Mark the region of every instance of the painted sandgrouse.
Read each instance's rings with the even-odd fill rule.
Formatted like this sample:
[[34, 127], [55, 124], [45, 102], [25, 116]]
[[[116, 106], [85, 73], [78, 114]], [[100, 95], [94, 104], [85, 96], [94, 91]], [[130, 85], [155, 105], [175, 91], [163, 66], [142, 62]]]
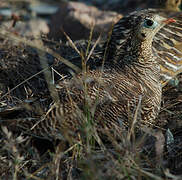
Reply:
[[[182, 42], [182, 13], [177, 11], [181, 11], [178, 7], [181, 1], [174, 1], [168, 0], [166, 3], [166, 9], [150, 9], [140, 11], [146, 13], [154, 13], [158, 14], [163, 17], [167, 17], [171, 15], [176, 21], [176, 22], [164, 26], [154, 37], [152, 45], [153, 53], [158, 57], [157, 59], [160, 65], [161, 71], [160, 80], [163, 87], [172, 79], [178, 74], [182, 71], [182, 54], [181, 50], [177, 45]], [[139, 12], [135, 11], [126, 16], [118, 21], [113, 28], [111, 37], [108, 37], [109, 41], [105, 40], [98, 45], [97, 45], [95, 50], [91, 57], [87, 63], [90, 69], [100, 66], [103, 62], [103, 58], [105, 58], [105, 63], [112, 63], [111, 59], [112, 60], [120, 58], [120, 53], [122, 54], [125, 50], [124, 45], [123, 45], [132, 30], [132, 26], [128, 22], [133, 16], [137, 16]], [[72, 63], [78, 65], [81, 69], [82, 61], [78, 53], [77, 56], [69, 58]], [[88, 43], [84, 41], [79, 41], [75, 44], [85, 52], [87, 48]], [[66, 66], [62, 64], [60, 69], [64, 69], [62, 72], [67, 69]], [[107, 47], [107, 56], [105, 57], [104, 56]], [[95, 45], [93, 43], [91, 47]], [[174, 5], [171, 7], [170, 4]], [[172, 8], [170, 10], [169, 6]]]
[[[37, 135], [46, 138], [56, 138], [61, 139], [63, 134], [67, 137], [79, 131], [87, 122], [93, 122], [97, 129], [100, 133], [105, 128], [113, 129], [119, 132], [132, 124], [134, 117], [137, 121], [137, 126], [140, 127], [146, 125], [150, 127], [157, 126], [156, 117], [160, 109], [161, 98], [160, 69], [155, 57], [152, 52], [152, 42], [155, 35], [164, 25], [175, 20], [162, 17], [153, 12], [146, 13], [145, 10], [130, 17], [130, 19], [124, 18], [124, 20], [131, 28], [126, 42], [125, 40], [125, 51], [115, 62], [108, 65], [106, 63], [103, 69], [91, 70], [77, 74], [71, 80], [67, 79], [59, 83], [58, 90], [60, 97], [60, 102], [53, 106], [47, 114], [39, 120], [31, 118], [29, 119], [17, 121], [16, 126], [23, 128], [27, 132], [33, 132]], [[127, 33], [121, 31], [120, 37]]]
[[[0, 51], [1, 58], [0, 67], [0, 95], [4, 97], [5, 94], [9, 94], [15, 96], [15, 98], [25, 99], [27, 92], [31, 92], [27, 94], [39, 94], [39, 92], [47, 89], [47, 84], [44, 78], [43, 74], [39, 73], [42, 69], [41, 64], [39, 61], [38, 54], [33, 50], [29, 48], [25, 47], [16, 47], [8, 44], [6, 40], [0, 44], [1, 53]], [[161, 66], [161, 82], [163, 86], [167, 84], [167, 82], [178, 74], [182, 71], [182, 53], [176, 45], [177, 44], [182, 42], [182, 15], [178, 13], [172, 17], [176, 20], [176, 22], [165, 26], [158, 32], [154, 38], [153, 45], [153, 49], [154, 53], [158, 56], [158, 60]], [[109, 60], [115, 58], [122, 50], [122, 41], [126, 40], [132, 26], [128, 26], [127, 22], [131, 16], [137, 15], [138, 12], [134, 12], [123, 18], [115, 25], [110, 42], [109, 43], [108, 54]], [[61, 43], [60, 54], [74, 64], [78, 66], [83, 66], [79, 55], [75, 54], [75, 50], [67, 46], [63, 47]], [[103, 60], [103, 55], [105, 51], [105, 47], [103, 48], [101, 43], [87, 63], [90, 69], [94, 69], [101, 65]], [[179, 7], [176, 11], [173, 7], [172, 12], [156, 9], [142, 10], [146, 13], [154, 12], [162, 16], [166, 17], [174, 12], [179, 10]], [[61, 74], [68, 73], [66, 65], [62, 64], [60, 66], [54, 67]], [[166, 1], [173, 2], [174, 6], [178, 6], [180, 2], [168, 0]], [[9, 48], [13, 51], [12, 56], [8, 52]], [[51, 61], [47, 64], [53, 63], [53, 60], [49, 59]], [[122, 33], [122, 36], [119, 34]], [[5, 48], [6, 45], [8, 48]], [[82, 45], [78, 45], [81, 46], [82, 49]]]
[[[181, 72], [182, 72], [182, 52], [176, 46], [176, 44], [178, 44], [182, 42], [182, 14], [180, 13], [176, 13], [172, 11], [161, 10], [157, 9], [147, 9], [149, 10], [144, 10], [141, 12], [146, 13], [154, 13], [159, 14], [163, 17], [167, 17], [171, 15], [176, 21], [176, 22], [169, 24], [166, 25], [162, 28], [159, 31], [154, 37], [154, 39], [152, 45], [153, 52], [157, 57], [157, 61], [159, 62], [161, 70], [160, 73], [160, 78], [162, 86], [165, 86], [170, 79], [171, 79]], [[131, 26], [128, 22], [132, 16], [137, 16], [138, 12], [136, 11], [135, 11], [119, 21], [114, 27], [112, 33], [111, 38], [108, 44], [109, 44], [107, 55], [105, 62], [110, 62], [111, 59], [115, 61], [116, 61], [122, 57], [125, 50], [123, 45], [127, 39], [128, 36], [132, 30]]]

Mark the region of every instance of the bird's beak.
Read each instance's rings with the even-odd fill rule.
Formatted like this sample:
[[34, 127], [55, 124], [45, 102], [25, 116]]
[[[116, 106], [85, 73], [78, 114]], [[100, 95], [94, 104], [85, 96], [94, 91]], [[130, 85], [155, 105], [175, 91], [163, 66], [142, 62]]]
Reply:
[[176, 20], [172, 18], [170, 18], [168, 19], [163, 21], [163, 23], [167, 24], [176, 22]]

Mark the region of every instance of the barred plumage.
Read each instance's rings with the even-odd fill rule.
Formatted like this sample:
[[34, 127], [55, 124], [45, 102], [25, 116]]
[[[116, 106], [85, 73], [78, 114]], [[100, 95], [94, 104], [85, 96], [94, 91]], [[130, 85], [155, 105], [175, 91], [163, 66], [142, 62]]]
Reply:
[[[140, 11], [136, 11], [131, 13], [127, 16], [120, 19], [114, 26], [111, 37], [108, 37], [109, 41], [107, 40], [100, 43], [93, 54], [91, 59], [86, 63], [91, 69], [100, 66], [102, 63], [106, 48], [107, 48], [107, 55], [104, 63], [108, 63], [112, 64], [113, 61], [117, 61], [117, 57], [119, 60], [125, 52], [125, 48], [124, 44], [128, 39], [128, 37], [132, 30], [132, 26], [129, 22], [134, 17], [140, 14], [154, 13], [158, 14], [163, 17], [167, 17], [172, 16], [176, 21], [176, 22], [164, 26], [155, 36], [153, 42], [152, 49], [153, 47], [153, 52], [157, 58], [160, 65], [161, 71], [160, 80], [163, 87], [172, 79], [178, 74], [182, 71], [182, 54], [181, 50], [178, 46], [182, 41], [182, 14], [178, 6], [182, 3], [179, 1], [167, 0], [166, 5], [166, 9], [148, 9]], [[81, 60], [79, 60], [79, 55], [71, 60], [72, 64], [82, 65]], [[83, 42], [76, 42], [80, 49], [87, 49], [87, 43]], [[60, 66], [64, 69], [64, 65]]]
[[[60, 139], [67, 135], [74, 135], [91, 119], [99, 132], [101, 132], [105, 127], [114, 130], [120, 130], [114, 132], [121, 132], [121, 129], [127, 128], [131, 125], [135, 115], [137, 114], [137, 126], [140, 127], [146, 126], [153, 127], [158, 126], [156, 118], [160, 109], [161, 98], [160, 69], [155, 57], [152, 52], [152, 41], [154, 36], [163, 25], [166, 18], [156, 15], [155, 12], [150, 12], [146, 13], [139, 13], [129, 17], [128, 26], [132, 27], [129, 37], [125, 43], [124, 53], [120, 53], [120, 58], [115, 59], [114, 63], [106, 63], [103, 70], [99, 69], [95, 70], [88, 70], [88, 72], [83, 72], [76, 75], [71, 80], [67, 79], [60, 82], [58, 92], [60, 96], [60, 103], [54, 107], [39, 121], [32, 119], [21, 121], [15, 125], [27, 127], [26, 130], [31, 132], [33, 131], [37, 135], [47, 138], [56, 138]], [[124, 31], [120, 36], [125, 35]]]
[[[158, 32], [154, 38], [153, 45], [153, 49], [154, 53], [158, 58], [158, 60], [161, 66], [161, 82], [164, 87], [167, 83], [167, 82], [178, 74], [182, 71], [182, 52], [176, 45], [182, 41], [182, 14], [174, 12], [179, 10], [179, 8], [171, 8], [174, 11], [167, 11], [159, 9], [150, 9], [132, 13], [125, 17], [120, 20], [114, 27], [111, 39], [109, 43], [108, 52], [108, 59], [105, 59], [106, 63], [112, 59], [116, 59], [120, 53], [125, 52], [125, 48], [122, 44], [127, 40], [127, 37], [131, 30], [133, 25], [129, 26], [128, 27], [127, 23], [129, 19], [138, 14], [143, 14], [152, 12], [160, 15], [166, 17], [170, 15], [176, 20], [176, 22], [165, 26]], [[36, 53], [27, 60], [24, 56], [24, 50], [25, 52], [25, 56], [29, 56], [29, 52], [23, 46], [21, 52], [22, 53], [16, 52], [16, 54], [21, 54], [17, 59], [17, 56], [13, 57], [9, 56], [8, 57], [8, 53], [2, 53], [2, 56], [7, 56], [2, 58], [0, 64], [0, 92], [2, 95], [8, 92], [9, 88], [12, 89], [24, 81], [42, 70], [39, 60]], [[30, 89], [30, 94], [39, 94], [40, 91], [47, 90], [47, 85], [43, 75], [39, 74], [24, 83], [16, 88], [15, 89], [12, 94], [19, 98], [24, 99], [27, 93], [27, 89]], [[87, 64], [92, 69], [96, 68], [102, 64], [103, 56], [105, 50], [105, 46], [103, 49], [102, 45], [98, 45], [101, 46], [93, 54]], [[82, 64], [79, 54], [76, 58], [74, 50], [68, 47], [61, 49], [61, 55], [69, 60], [74, 64], [81, 66]], [[68, 73], [67, 68], [64, 67], [66, 66], [62, 64], [56, 68], [61, 73]], [[172, 3], [174, 6], [178, 7], [181, 1], [175, 1], [167, 0], [168, 4]], [[1, 46], [2, 52], [4, 51], [3, 44], [2, 42]], [[9, 48], [14, 51], [15, 47], [10, 46]], [[54, 61], [49, 59], [52, 65]], [[119, 36], [121, 32], [122, 36]], [[7, 42], [6, 46], [9, 46]], [[65, 49], [67, 48], [67, 52]]]
[[144, 14], [149, 13], [149, 12], [158, 14], [163, 17], [169, 17], [169, 16], [173, 17], [176, 21], [176, 22], [169, 24], [165, 25], [155, 36], [153, 42], [153, 52], [157, 57], [159, 64], [160, 62], [161, 74], [161, 78], [160, 76], [162, 86], [165, 86], [169, 80], [173, 78], [182, 71], [182, 52], [175, 46], [178, 44], [182, 42], [182, 13], [178, 13], [171, 11], [162, 10], [156, 9], [146, 9], [148, 10], [143, 10], [139, 12], [138, 11], [134, 12], [123, 18], [114, 26], [112, 33], [111, 39], [109, 42], [108, 52], [107, 53], [108, 55], [105, 61], [106, 63], [111, 60], [117, 61], [117, 59], [121, 59], [123, 54], [125, 53], [125, 47], [124, 45], [127, 40], [129, 35], [132, 30], [132, 28], [128, 22], [132, 20], [131, 19], [139, 14]]

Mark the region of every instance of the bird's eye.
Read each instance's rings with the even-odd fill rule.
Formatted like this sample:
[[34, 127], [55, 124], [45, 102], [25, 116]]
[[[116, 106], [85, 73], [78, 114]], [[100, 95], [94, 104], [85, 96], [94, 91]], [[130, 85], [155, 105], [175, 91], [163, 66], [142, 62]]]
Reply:
[[150, 28], [154, 29], [157, 25], [157, 22], [149, 19], [145, 19], [143, 26], [146, 28]]

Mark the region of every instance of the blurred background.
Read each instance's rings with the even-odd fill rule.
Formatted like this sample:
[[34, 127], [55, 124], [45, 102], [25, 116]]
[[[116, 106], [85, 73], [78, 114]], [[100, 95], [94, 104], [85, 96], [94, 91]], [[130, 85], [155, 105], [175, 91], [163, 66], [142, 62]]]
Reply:
[[0, 24], [7, 27], [12, 28], [17, 34], [25, 36], [40, 36], [41, 33], [48, 35], [48, 37], [58, 41], [66, 41], [63, 31], [64, 31], [70, 36], [72, 40], [77, 40], [85, 38], [88, 39], [89, 34], [90, 30], [93, 25], [95, 26], [94, 31], [93, 37], [96, 38], [101, 33], [107, 33], [111, 24], [130, 12], [136, 10], [152, 7], [161, 7], [165, 4], [165, 0], [77, 0], [73, 1], [65, 0], [10, 0], [0, 0]]

